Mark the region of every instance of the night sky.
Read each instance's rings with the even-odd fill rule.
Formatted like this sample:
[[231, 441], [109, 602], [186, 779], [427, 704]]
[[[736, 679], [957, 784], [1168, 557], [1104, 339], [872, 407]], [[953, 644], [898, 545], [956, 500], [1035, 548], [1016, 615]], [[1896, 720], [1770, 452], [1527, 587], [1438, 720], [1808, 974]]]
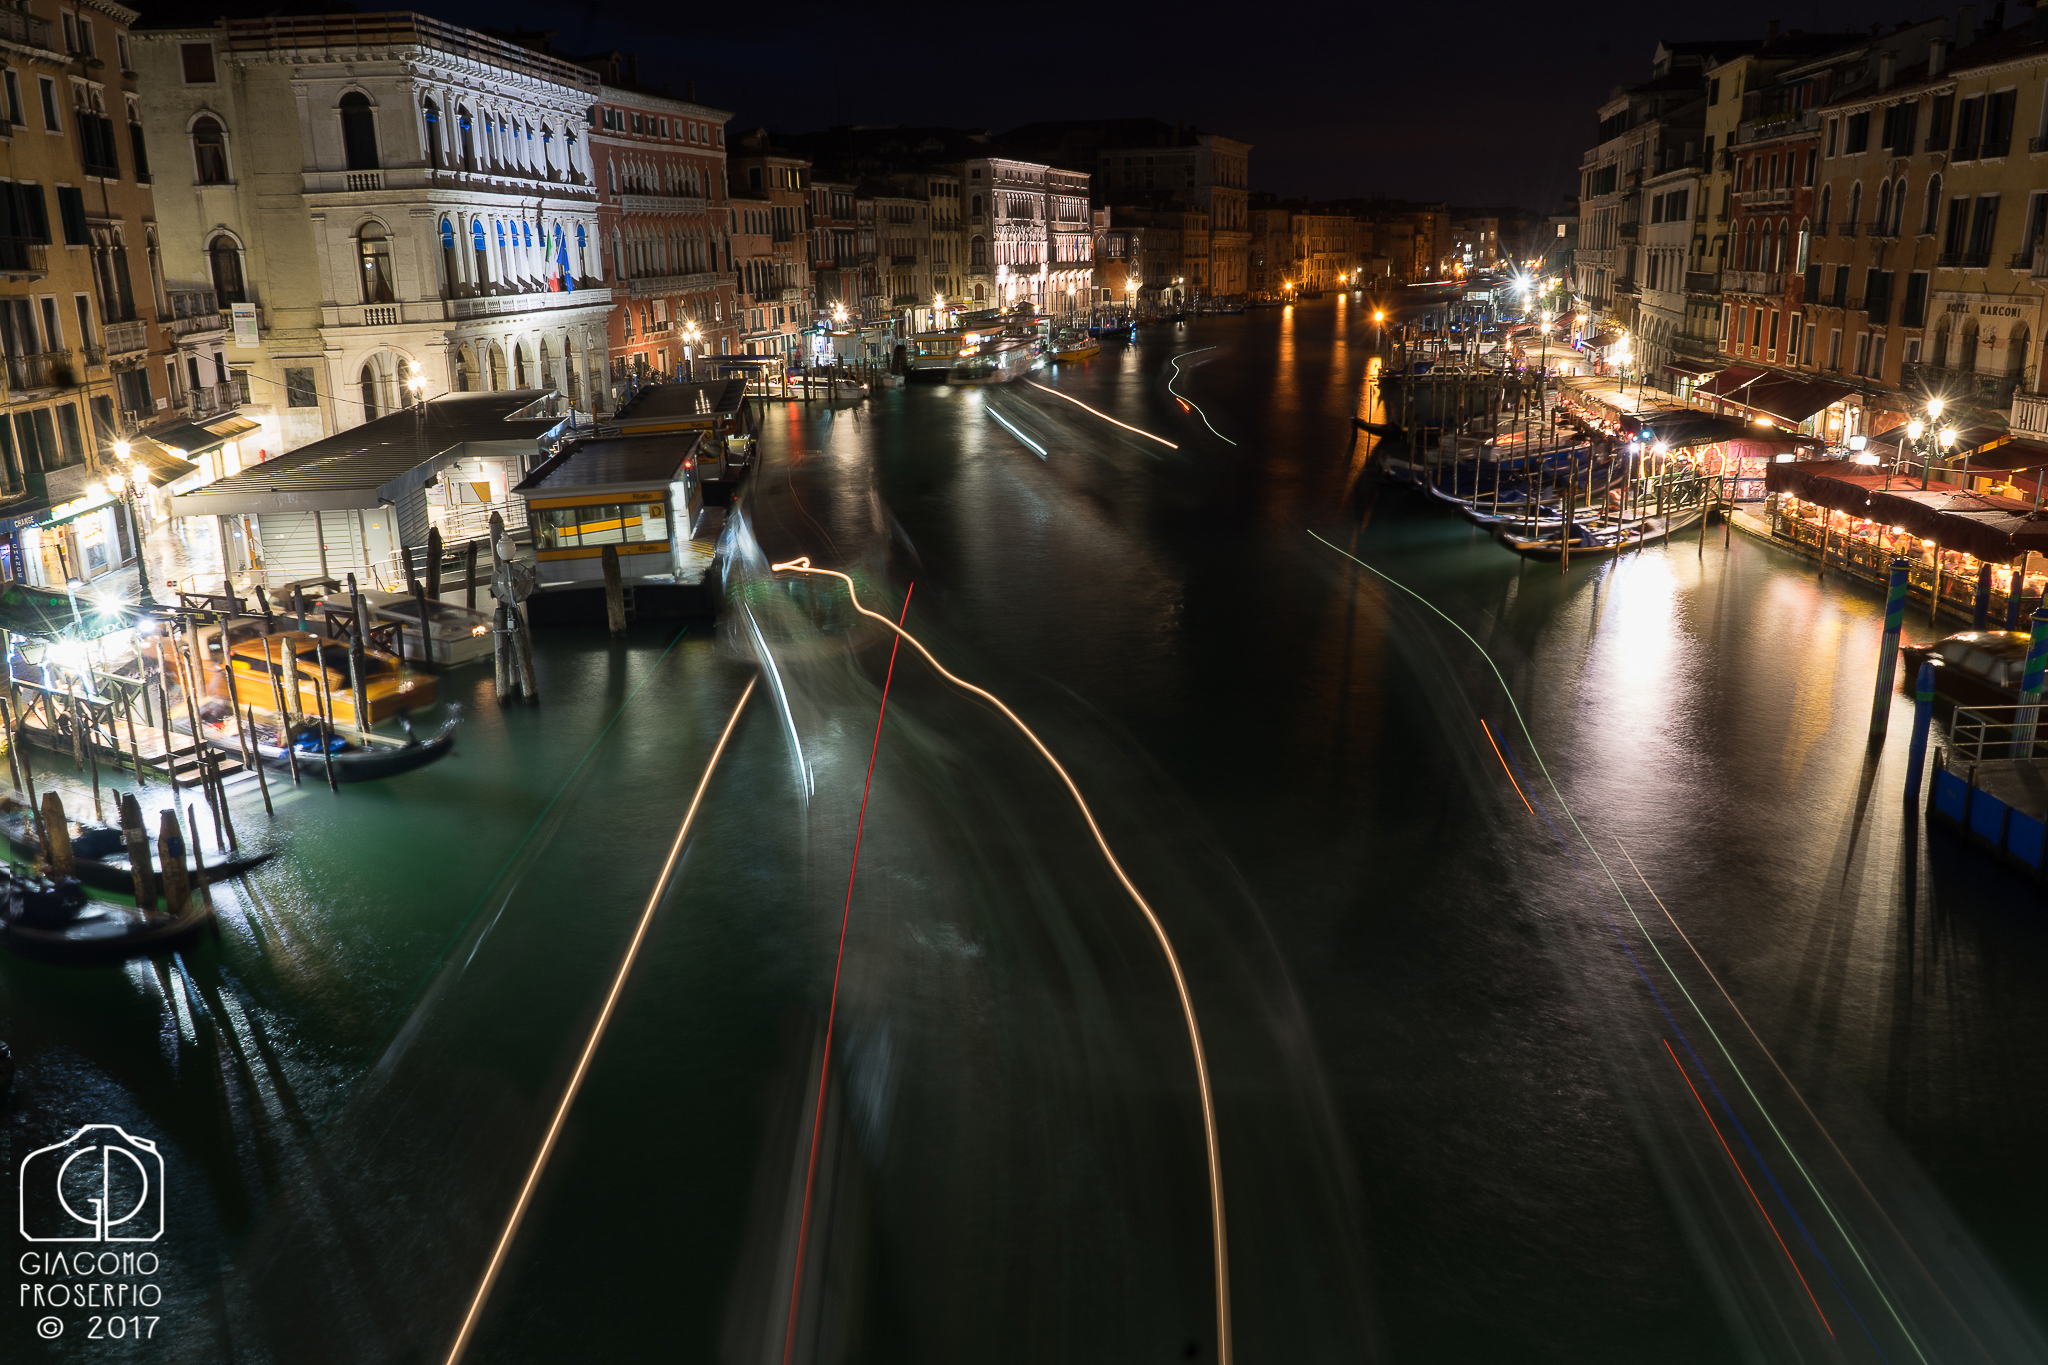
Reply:
[[1251, 141], [1253, 189], [1320, 197], [1378, 195], [1553, 210], [1575, 189], [1578, 158], [1594, 137], [1595, 107], [1615, 85], [1646, 79], [1657, 40], [1759, 37], [1773, 17], [1786, 29], [1845, 32], [1930, 14], [1845, 0], [1733, 0], [1698, 11], [1652, 4], [1233, 4], [1226, 6], [910, 3], [663, 6], [612, 0], [572, 5], [455, 0], [432, 11], [473, 26], [552, 28], [565, 51], [637, 50], [647, 82], [697, 83], [699, 99], [734, 111], [733, 127], [801, 131], [833, 124], [945, 124], [1001, 131], [1037, 119], [1152, 116]]

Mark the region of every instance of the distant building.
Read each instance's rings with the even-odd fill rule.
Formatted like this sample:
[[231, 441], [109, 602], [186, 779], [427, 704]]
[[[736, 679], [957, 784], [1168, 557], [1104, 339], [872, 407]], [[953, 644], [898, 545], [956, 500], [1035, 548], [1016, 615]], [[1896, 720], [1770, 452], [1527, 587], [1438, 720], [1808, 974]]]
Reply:
[[801, 354], [803, 334], [814, 325], [810, 294], [807, 218], [810, 162], [774, 141], [763, 127], [737, 137], [728, 149], [730, 201], [742, 350], [747, 355], [793, 357]]

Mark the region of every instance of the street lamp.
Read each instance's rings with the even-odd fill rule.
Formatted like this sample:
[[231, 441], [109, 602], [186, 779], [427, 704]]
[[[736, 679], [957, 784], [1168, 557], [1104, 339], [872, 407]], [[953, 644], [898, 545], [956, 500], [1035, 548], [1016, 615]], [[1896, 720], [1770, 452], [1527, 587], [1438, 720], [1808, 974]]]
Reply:
[[124, 465], [126, 477], [120, 474], [109, 475], [105, 482], [111, 497], [126, 501], [130, 518], [136, 537], [136, 560], [139, 592], [138, 603], [145, 608], [153, 608], [157, 605], [151, 592], [144, 542], [143, 520], [138, 510], [137, 500], [148, 487], [148, 470], [140, 464], [128, 465], [132, 451], [131, 442], [117, 439], [111, 446], [116, 459]]

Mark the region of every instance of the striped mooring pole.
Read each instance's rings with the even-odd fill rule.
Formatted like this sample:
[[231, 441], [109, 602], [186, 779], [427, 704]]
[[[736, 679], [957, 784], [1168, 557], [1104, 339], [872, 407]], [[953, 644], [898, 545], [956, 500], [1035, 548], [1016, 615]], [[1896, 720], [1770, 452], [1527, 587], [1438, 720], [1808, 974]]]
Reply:
[[1934, 668], [1931, 661], [1923, 661], [1919, 668], [1915, 685], [1915, 709], [1905, 789], [1905, 802], [1909, 809], [1915, 806], [1922, 787], [1934, 696]]
[[2024, 666], [2020, 703], [2015, 726], [2012, 757], [2017, 760], [2029, 759], [2034, 742], [2044, 682], [2044, 672], [2048, 672], [2048, 609], [2036, 609], [2032, 614], [2032, 632]]
[[1887, 732], [1892, 690], [1895, 682], [1897, 658], [1905, 611], [1909, 564], [1904, 558], [1894, 558], [1891, 565], [1878, 672], [1869, 738], [1874, 743], [1881, 741]]

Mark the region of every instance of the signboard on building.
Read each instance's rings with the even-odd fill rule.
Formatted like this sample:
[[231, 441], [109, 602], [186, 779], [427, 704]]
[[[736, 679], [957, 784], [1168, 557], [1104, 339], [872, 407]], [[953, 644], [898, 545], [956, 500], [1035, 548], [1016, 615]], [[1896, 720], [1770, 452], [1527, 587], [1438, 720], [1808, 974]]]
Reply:
[[252, 349], [259, 345], [259, 331], [255, 306], [247, 303], [232, 304], [233, 343], [237, 348]]

